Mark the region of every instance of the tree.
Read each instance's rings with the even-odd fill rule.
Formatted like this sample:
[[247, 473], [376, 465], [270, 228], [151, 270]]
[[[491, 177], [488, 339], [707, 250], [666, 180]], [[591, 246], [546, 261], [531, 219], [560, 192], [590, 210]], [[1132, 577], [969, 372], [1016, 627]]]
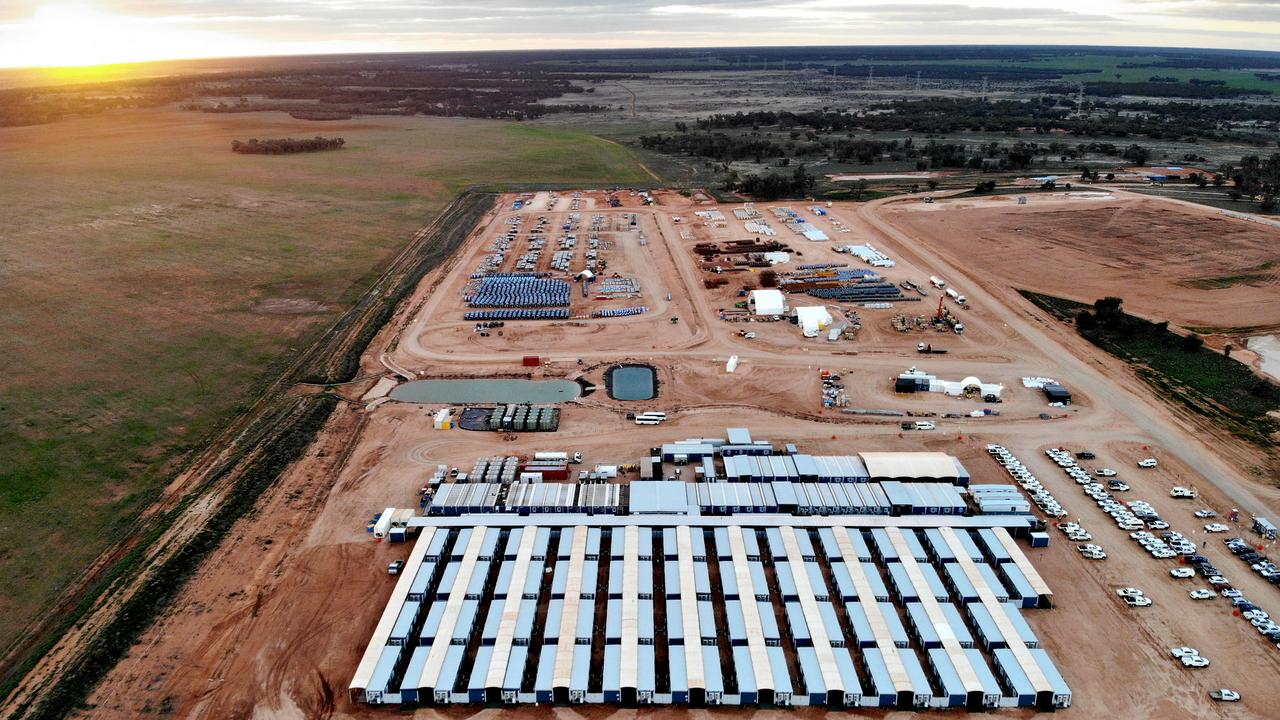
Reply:
[[1094, 314], [1086, 310], [1081, 310], [1075, 317], [1075, 321], [1078, 328], [1081, 332], [1087, 332], [1093, 330], [1097, 324], [1097, 320]]
[[938, 180], [934, 179], [928, 179], [927, 184], [930, 191], [938, 189], [939, 184]]
[[1198, 335], [1194, 334], [1183, 336], [1181, 343], [1181, 349], [1186, 352], [1195, 352], [1200, 350], [1204, 344], [1204, 340]]

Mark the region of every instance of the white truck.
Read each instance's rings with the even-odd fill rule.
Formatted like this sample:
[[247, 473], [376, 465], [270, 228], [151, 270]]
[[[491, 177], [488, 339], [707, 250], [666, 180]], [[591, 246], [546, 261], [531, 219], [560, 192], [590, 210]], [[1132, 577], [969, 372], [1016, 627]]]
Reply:
[[940, 278], [936, 276], [930, 276], [929, 281], [935, 288], [942, 289], [946, 287], [945, 281]]
[[965, 305], [967, 301], [965, 297], [957, 292], [954, 288], [947, 288], [945, 293], [957, 303], [961, 305]]
[[543, 451], [534, 453], [534, 459], [541, 461], [548, 461], [571, 462], [577, 464], [582, 462], [582, 456], [581, 452], [575, 452], [571, 454], [567, 452], [559, 452]]

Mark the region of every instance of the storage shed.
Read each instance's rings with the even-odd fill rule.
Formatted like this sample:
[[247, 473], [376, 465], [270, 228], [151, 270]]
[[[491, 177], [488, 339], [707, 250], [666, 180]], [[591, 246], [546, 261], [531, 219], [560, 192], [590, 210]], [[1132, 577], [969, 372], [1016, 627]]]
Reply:
[[1070, 404], [1072, 399], [1071, 394], [1063, 385], [1055, 383], [1050, 383], [1043, 386], [1043, 391], [1046, 398], [1049, 402], [1060, 402], [1064, 404]]
[[781, 291], [776, 289], [761, 289], [751, 291], [748, 300], [748, 308], [753, 314], [763, 316], [785, 315], [787, 308], [785, 297]]

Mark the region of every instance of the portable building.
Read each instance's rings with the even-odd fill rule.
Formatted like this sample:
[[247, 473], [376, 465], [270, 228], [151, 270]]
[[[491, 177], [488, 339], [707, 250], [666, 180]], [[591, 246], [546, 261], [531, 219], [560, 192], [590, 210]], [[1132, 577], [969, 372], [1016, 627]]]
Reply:
[[906, 602], [907, 615], [913, 634], [920, 646], [926, 649], [942, 647], [942, 642], [938, 630], [923, 605], [917, 602]]
[[980, 549], [984, 551], [985, 558], [994, 565], [1011, 561], [1012, 557], [1007, 549], [996, 536], [994, 530], [990, 528], [978, 528], [976, 533], [980, 543]]
[[783, 648], [777, 645], [771, 645], [766, 648], [774, 684], [773, 693], [773, 703], [780, 706], [790, 706], [793, 702], [793, 688], [790, 677], [789, 668]]
[[430, 651], [430, 646], [418, 646], [413, 649], [409, 661], [403, 674], [399, 689], [400, 698], [402, 703], [415, 703], [419, 702], [417, 683]]
[[557, 646], [554, 642], [555, 638], [551, 638], [551, 643], [542, 645], [537, 651], [538, 660], [534, 686], [535, 701], [542, 704], [548, 704], [554, 702], [554, 691], [553, 682], [556, 660]]
[[739, 645], [732, 648], [732, 654], [738, 689], [737, 704], [756, 704], [759, 700], [759, 689], [756, 683], [756, 675], [751, 658], [750, 649], [743, 645]]
[[898, 613], [893, 604], [889, 602], [880, 602], [879, 607], [890, 637], [894, 645], [899, 648], [906, 648], [910, 646], [909, 637]]
[[977, 590], [960, 564], [955, 562], [948, 562], [943, 564], [946, 581], [952, 592], [954, 598], [963, 603], [977, 602], [979, 598]]
[[846, 602], [845, 607], [850, 623], [855, 646], [861, 648], [874, 648], [877, 644], [877, 639], [874, 634], [861, 602]]
[[976, 566], [979, 576], [983, 579], [989, 589], [999, 602], [1005, 602], [1009, 600], [1009, 591], [1005, 588], [1004, 584], [1000, 581], [992, 567], [984, 563], [977, 563]]
[[955, 561], [955, 556], [949, 545], [945, 541], [937, 528], [925, 528], [924, 533], [928, 552], [931, 559], [944, 563]]
[[812, 641], [811, 633], [800, 602], [796, 601], [787, 601], [784, 606], [789, 632], [796, 646], [812, 646]]
[[797, 659], [807, 692], [807, 704], [813, 706], [825, 706], [828, 700], [827, 689], [824, 680], [824, 676], [814, 648], [806, 646], [796, 648]]
[[937, 647], [926, 650], [926, 656], [933, 676], [942, 692], [933, 698], [933, 707], [965, 707], [969, 698], [964, 685], [960, 679], [959, 673], [946, 650]]
[[486, 701], [487, 695], [487, 675], [493, 652], [493, 646], [481, 646], [477, 650], [468, 676], [466, 702], [475, 703], [482, 703]]
[[1043, 697], [1043, 692], [1037, 698], [1037, 707], [1041, 709], [1070, 707], [1072, 700], [1072, 694], [1064, 679], [1045, 650], [1038, 648], [1032, 648], [1029, 652], [1051, 687], [1051, 692], [1048, 698]]
[[398, 693], [390, 691], [389, 686], [393, 672], [405, 649], [401, 645], [385, 646], [381, 652], [365, 691], [365, 700], [371, 704], [392, 703], [397, 703], [401, 701]]
[[846, 530], [853, 549], [857, 558], [844, 557], [845, 562], [850, 562], [855, 559], [864, 562], [870, 562], [873, 558], [869, 547], [860, 529], [856, 528], [847, 528]]
[[602, 676], [602, 701], [606, 703], [620, 703], [622, 699], [622, 692], [620, 675], [621, 669], [621, 647], [617, 645], [606, 645], [605, 649]]
[[1011, 561], [1000, 563], [998, 567], [1001, 576], [1007, 581], [1007, 585], [1010, 590], [1010, 598], [1017, 600], [1021, 608], [1034, 608], [1039, 606], [1039, 595], [1018, 566]]
[[992, 655], [995, 673], [1000, 680], [1005, 692], [1001, 705], [1007, 707], [1029, 707], [1035, 705], [1037, 700], [1037, 694], [1034, 687], [1011, 650], [1004, 648], [999, 648], [992, 651]]
[[981, 706], [985, 709], [1000, 707], [1003, 694], [999, 683], [980, 650], [974, 649], [966, 649], [964, 653], [982, 688]]
[[897, 549], [890, 539], [887, 532], [884, 528], [872, 528], [870, 532], [872, 541], [873, 549], [878, 559], [886, 563], [899, 561], [900, 557]]
[[720, 705], [724, 696], [725, 688], [721, 667], [718, 647], [714, 645], [702, 645], [703, 670], [705, 678], [705, 702], [709, 705]]
[[868, 707], [894, 707], [898, 700], [896, 690], [883, 656], [880, 650], [872, 646], [862, 649], [863, 659], [872, 686], [863, 689], [861, 706]]
[[[912, 652], [899, 653], [900, 659], [907, 674], [912, 690], [913, 696], [911, 700], [911, 707], [918, 708], [929, 708], [933, 703], [934, 694], [927, 676], [916, 655]], [[899, 698], [900, 707], [903, 699]]]

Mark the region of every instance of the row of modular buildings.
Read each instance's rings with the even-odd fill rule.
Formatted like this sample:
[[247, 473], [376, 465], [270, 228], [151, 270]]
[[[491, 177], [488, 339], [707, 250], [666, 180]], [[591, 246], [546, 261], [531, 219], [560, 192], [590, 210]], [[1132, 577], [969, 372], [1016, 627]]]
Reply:
[[604, 483], [584, 484], [527, 482], [503, 483], [441, 483], [432, 495], [424, 496], [424, 508], [429, 515], [544, 512], [627, 515], [657, 512], [684, 515], [786, 514], [803, 516], [814, 515], [963, 515], [986, 512], [1012, 513], [1005, 505], [983, 505], [988, 494], [974, 495], [976, 504], [971, 506], [964, 490], [951, 484], [891, 481], [858, 483], [770, 482], [693, 482], [640, 480], [625, 485]]
[[641, 478], [661, 478], [663, 464], [692, 465], [701, 479], [735, 482], [769, 482], [773, 481], [850, 483], [892, 481], [945, 482], [965, 487], [970, 483], [971, 475], [957, 458], [941, 452], [863, 452], [852, 455], [822, 456], [793, 452], [794, 445], [780, 452], [770, 443], [758, 441], [728, 442], [718, 439], [693, 439], [661, 445], [650, 457], [640, 459]]
[[1071, 705], [1071, 691], [1022, 613], [1048, 611], [1053, 594], [1013, 539], [1024, 519], [1007, 517], [915, 516], [905, 526], [888, 517], [752, 515], [709, 517], [668, 514], [592, 516], [545, 513], [456, 517], [420, 516], [410, 521], [420, 533], [349, 685], [351, 700], [375, 705], [538, 704], [579, 703], [863, 707], [908, 709], [1031, 707], [1046, 711]]

